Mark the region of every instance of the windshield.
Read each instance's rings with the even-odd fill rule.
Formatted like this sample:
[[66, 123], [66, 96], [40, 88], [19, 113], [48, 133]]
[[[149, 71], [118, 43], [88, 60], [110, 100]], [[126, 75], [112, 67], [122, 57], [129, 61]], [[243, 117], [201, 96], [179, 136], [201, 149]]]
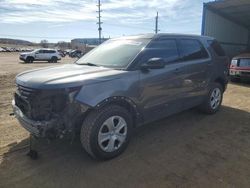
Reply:
[[148, 43], [151, 39], [130, 39], [121, 38], [119, 39], [111, 39], [107, 41], [98, 47], [94, 49], [85, 55], [77, 61], [75, 62], [78, 64], [83, 64], [100, 66], [114, 68], [125, 68]]
[[242, 67], [250, 67], [250, 59], [240, 59], [240, 61], [239, 66]]
[[39, 49], [36, 49], [32, 51], [34, 53], [39, 51]]

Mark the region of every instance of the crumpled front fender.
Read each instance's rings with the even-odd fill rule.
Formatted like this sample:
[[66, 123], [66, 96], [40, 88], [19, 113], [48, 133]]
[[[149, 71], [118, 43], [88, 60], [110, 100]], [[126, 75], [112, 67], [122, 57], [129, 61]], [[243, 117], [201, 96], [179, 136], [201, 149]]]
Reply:
[[132, 101], [136, 100], [138, 94], [139, 78], [139, 74], [136, 72], [127, 72], [125, 79], [124, 77], [111, 80], [103, 82], [96, 83], [83, 86], [79, 93], [77, 95], [75, 99], [79, 102], [89, 106], [94, 107], [106, 99], [117, 96], [122, 97], [130, 98]]

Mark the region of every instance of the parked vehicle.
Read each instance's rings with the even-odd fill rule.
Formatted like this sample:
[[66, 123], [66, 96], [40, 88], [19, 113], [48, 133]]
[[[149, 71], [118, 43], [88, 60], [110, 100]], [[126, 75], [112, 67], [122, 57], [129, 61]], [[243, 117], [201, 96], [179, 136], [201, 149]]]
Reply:
[[69, 53], [69, 57], [76, 58], [80, 58], [83, 54], [81, 50], [74, 50]]
[[71, 49], [67, 49], [64, 51], [66, 55], [70, 55], [68, 54], [73, 50]]
[[5, 51], [6, 52], [11, 52], [10, 48], [6, 47], [2, 47]]
[[62, 60], [61, 59], [60, 53], [56, 50], [52, 49], [38, 49], [31, 52], [21, 53], [19, 57], [19, 59], [27, 63], [33, 63], [35, 61], [47, 61], [52, 63], [56, 63], [58, 60]]
[[229, 70], [230, 75], [230, 79], [233, 81], [237, 81], [241, 79], [250, 79], [250, 53], [245, 53], [247, 54], [242, 54], [237, 56], [232, 59], [230, 67], [230, 72]]
[[61, 50], [57, 50], [59, 53], [61, 57], [65, 57], [66, 55], [65, 51]]
[[0, 52], [6, 52], [6, 50], [4, 48], [0, 47]]
[[225, 55], [217, 52], [223, 51], [217, 42], [213, 38], [202, 36], [159, 34], [154, 35], [148, 34], [114, 39], [110, 39], [88, 53], [73, 64], [46, 68], [20, 73], [16, 78], [17, 90], [12, 103], [15, 115], [23, 127], [37, 137], [46, 138], [59, 138], [68, 133], [75, 133], [80, 130], [80, 138], [83, 148], [92, 156], [99, 159], [109, 159], [115, 157], [123, 152], [127, 146], [133, 129], [140, 125], [157, 120], [196, 106], [204, 112], [210, 114], [214, 114], [219, 110], [228, 81], [228, 59]]

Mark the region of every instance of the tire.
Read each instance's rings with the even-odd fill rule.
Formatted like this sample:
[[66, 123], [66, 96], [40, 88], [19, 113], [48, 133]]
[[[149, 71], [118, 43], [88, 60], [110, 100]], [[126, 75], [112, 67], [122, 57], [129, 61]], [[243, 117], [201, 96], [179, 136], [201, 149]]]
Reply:
[[[209, 92], [205, 100], [201, 106], [198, 108], [203, 112], [209, 114], [214, 114], [220, 109], [223, 98], [223, 89], [221, 84], [217, 83], [213, 83], [210, 88]], [[216, 95], [220, 95], [217, 97], [219, 98], [213, 96]], [[215, 94], [218, 93], [219, 91], [219, 94]], [[215, 99], [217, 98], [217, 100]]]
[[[132, 118], [129, 112], [124, 108], [117, 105], [111, 105], [95, 111], [90, 112], [84, 121], [81, 129], [80, 138], [82, 145], [86, 152], [96, 159], [105, 160], [111, 159], [121, 154], [126, 148], [130, 139], [131, 134], [132, 130], [132, 122], [133, 124]], [[108, 127], [113, 127], [113, 130], [112, 130]], [[107, 126], [111, 124], [115, 126]], [[119, 139], [115, 136], [119, 135]], [[120, 128], [123, 126], [124, 124], [124, 128]]]
[[50, 61], [50, 62], [55, 63], [57, 63], [57, 59], [58, 61], [57, 57], [53, 56]]
[[239, 82], [240, 80], [241, 79], [233, 76], [230, 77], [231, 82]]
[[27, 63], [33, 63], [34, 62], [34, 58], [32, 57], [27, 57], [25, 61]]

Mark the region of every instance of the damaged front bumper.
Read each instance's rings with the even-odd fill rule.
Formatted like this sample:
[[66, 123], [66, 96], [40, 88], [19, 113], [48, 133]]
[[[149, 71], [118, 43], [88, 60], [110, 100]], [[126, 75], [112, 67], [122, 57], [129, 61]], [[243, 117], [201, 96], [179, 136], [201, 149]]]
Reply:
[[35, 121], [30, 119], [25, 116], [18, 106], [15, 105], [15, 100], [13, 100], [12, 103], [13, 111], [15, 116], [23, 127], [33, 135], [37, 137], [43, 138], [48, 136], [49, 132], [52, 128], [57, 122], [58, 121], [54, 119], [47, 121]]

